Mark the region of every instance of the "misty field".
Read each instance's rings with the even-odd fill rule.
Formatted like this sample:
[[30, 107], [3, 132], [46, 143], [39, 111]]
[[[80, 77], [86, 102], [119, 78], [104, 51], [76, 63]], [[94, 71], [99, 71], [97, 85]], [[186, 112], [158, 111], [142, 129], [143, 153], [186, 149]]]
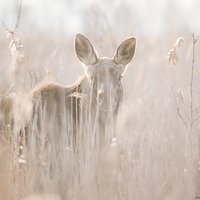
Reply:
[[[91, 127], [98, 127], [94, 120], [89, 123], [81, 119], [80, 127], [74, 127], [80, 129], [78, 139], [78, 150], [74, 150], [71, 128], [73, 119], [68, 116], [66, 125], [65, 104], [61, 105], [59, 117], [63, 120], [62, 127], [54, 126], [56, 111], [53, 104], [51, 114], [43, 112], [36, 120], [30, 120], [32, 113], [32, 105], [30, 99], [30, 92], [41, 83], [53, 82], [63, 85], [69, 85], [75, 82], [84, 74], [84, 70], [75, 53], [75, 35], [56, 32], [33, 33], [24, 29], [11, 33], [4, 26], [0, 31], [0, 200], [103, 200], [193, 200], [200, 199], [200, 61], [200, 40], [197, 34], [192, 34], [186, 29], [156, 36], [151, 36], [135, 34], [133, 29], [119, 32], [107, 24], [101, 22], [104, 26], [97, 34], [95, 29], [98, 18], [106, 20], [94, 13], [93, 24], [86, 28], [84, 33], [91, 41], [98, 53], [99, 57], [113, 57], [119, 44], [125, 39], [131, 36], [136, 37], [137, 43], [134, 57], [128, 66], [122, 79], [123, 89], [123, 97], [118, 114], [116, 126], [116, 135], [113, 135], [109, 125], [105, 130], [106, 144], [100, 145], [100, 136], [94, 134]], [[40, 125], [40, 129], [35, 128], [38, 122]], [[30, 129], [27, 136], [27, 123]]]

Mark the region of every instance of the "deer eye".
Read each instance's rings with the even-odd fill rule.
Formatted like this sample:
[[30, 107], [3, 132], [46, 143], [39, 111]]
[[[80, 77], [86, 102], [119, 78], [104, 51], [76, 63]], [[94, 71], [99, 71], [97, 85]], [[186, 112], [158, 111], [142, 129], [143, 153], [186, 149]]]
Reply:
[[121, 74], [118, 78], [119, 82], [122, 78], [122, 75]]

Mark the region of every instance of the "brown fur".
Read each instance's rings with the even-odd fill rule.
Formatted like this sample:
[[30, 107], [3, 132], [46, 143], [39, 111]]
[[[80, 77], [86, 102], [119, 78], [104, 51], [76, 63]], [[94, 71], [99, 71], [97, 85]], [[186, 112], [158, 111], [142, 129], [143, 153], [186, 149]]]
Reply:
[[[69, 145], [77, 145], [77, 141], [81, 141], [85, 137], [84, 134], [97, 134], [97, 140], [104, 140], [107, 134], [112, 135], [114, 132], [117, 115], [123, 92], [121, 82], [121, 78], [125, 70], [127, 65], [133, 57], [135, 49], [135, 38], [129, 38], [122, 43], [117, 50], [114, 59], [104, 58], [98, 58], [95, 50], [87, 38], [82, 35], [78, 34], [76, 38], [76, 46], [75, 44], [76, 53], [79, 59], [84, 65], [86, 76], [84, 76], [74, 84], [67, 86], [63, 86], [56, 83], [42, 83], [31, 91], [30, 95], [33, 106], [32, 117], [28, 127], [28, 131], [32, 136], [36, 135], [41, 139], [45, 141], [45, 138], [53, 138], [53, 142], [62, 139], [66, 134], [69, 138], [68, 141]], [[110, 131], [107, 130], [110, 124], [114, 129]]]

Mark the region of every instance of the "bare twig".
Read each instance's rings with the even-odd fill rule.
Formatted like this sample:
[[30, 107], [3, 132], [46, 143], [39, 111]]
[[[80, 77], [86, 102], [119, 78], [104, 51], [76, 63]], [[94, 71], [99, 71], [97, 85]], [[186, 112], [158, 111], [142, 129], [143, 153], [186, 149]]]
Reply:
[[7, 32], [13, 37], [14, 37], [14, 33], [15, 33], [19, 25], [21, 15], [22, 5], [22, 0], [20, 0], [20, 3], [18, 13], [17, 20], [13, 30], [9, 29], [7, 25], [4, 23], [2, 19], [0, 19], [1, 23], [3, 26], [6, 32]]
[[22, 0], [20, 0], [20, 6], [19, 7], [17, 19], [15, 27], [13, 31], [14, 33], [16, 31], [19, 25], [21, 15], [22, 5]]
[[[195, 36], [194, 32], [192, 35], [193, 42], [192, 45], [192, 59], [191, 72], [190, 83], [189, 87], [190, 95], [190, 128], [192, 125], [194, 120], [193, 117], [193, 109], [194, 111], [193, 106], [194, 106], [193, 101], [193, 91], [194, 75], [195, 59], [195, 47], [196, 43], [198, 40], [199, 36]], [[196, 122], [196, 119], [195, 120]]]
[[12, 30], [4, 23], [2, 19], [0, 19], [0, 21], [5, 31], [7, 36], [10, 37], [11, 41], [9, 47], [10, 49], [13, 45], [13, 43], [16, 49], [17, 49], [21, 48], [22, 44], [21, 46], [21, 41], [19, 41], [16, 37], [15, 33], [19, 25], [21, 15], [22, 7], [22, 0], [20, 0], [19, 11], [18, 9], [18, 14], [17, 18], [16, 23], [13, 30]]
[[186, 121], [182, 113], [181, 114], [181, 109], [177, 101], [177, 99], [174, 93], [173, 89], [172, 87], [172, 91], [173, 97], [175, 102], [178, 115], [184, 124], [187, 129], [188, 127], [187, 122]]
[[198, 115], [191, 123], [192, 125], [200, 119], [200, 115]]
[[3, 95], [3, 96], [7, 96], [10, 92], [15, 86], [15, 84], [12, 84], [9, 88]]
[[0, 19], [2, 25], [5, 30], [5, 31], [9, 31], [10, 33], [10, 31], [6, 24], [4, 23], [2, 19]]
[[199, 105], [195, 107], [192, 112], [194, 113], [195, 112], [200, 108], [200, 105]]

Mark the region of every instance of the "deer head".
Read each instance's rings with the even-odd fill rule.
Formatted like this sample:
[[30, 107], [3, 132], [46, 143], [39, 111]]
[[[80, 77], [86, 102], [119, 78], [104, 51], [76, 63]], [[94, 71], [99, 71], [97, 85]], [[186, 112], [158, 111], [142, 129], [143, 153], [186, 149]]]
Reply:
[[111, 109], [113, 113], [117, 108], [122, 96], [122, 89], [121, 80], [126, 70], [127, 65], [132, 59], [134, 55], [136, 44], [136, 39], [133, 37], [131, 37], [122, 42], [117, 49], [114, 58], [109, 58], [105, 57], [101, 58], [98, 58], [96, 51], [88, 39], [84, 36], [77, 33], [75, 41], [75, 48], [78, 59], [80, 60], [84, 67], [85, 72], [88, 79], [92, 85], [93, 93], [98, 106], [100, 111], [104, 113], [108, 113]]

